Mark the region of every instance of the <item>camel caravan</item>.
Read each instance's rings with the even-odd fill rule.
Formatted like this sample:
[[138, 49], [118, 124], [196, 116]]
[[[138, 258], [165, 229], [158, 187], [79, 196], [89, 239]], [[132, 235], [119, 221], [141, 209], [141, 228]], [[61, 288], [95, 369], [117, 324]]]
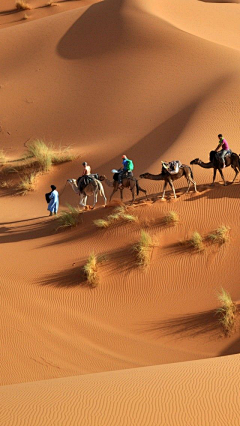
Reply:
[[[121, 200], [123, 200], [123, 191], [125, 188], [130, 190], [132, 194], [132, 204], [135, 200], [136, 196], [140, 192], [144, 193], [147, 199], [147, 191], [140, 186], [137, 178], [133, 176], [133, 172], [134, 166], [132, 161], [125, 155], [122, 156], [122, 166], [119, 170], [112, 169], [113, 179], [109, 180], [105, 175], [92, 174], [90, 166], [86, 162], [82, 163], [84, 167], [82, 176], [77, 179], [68, 179], [67, 181], [71, 186], [75, 193], [80, 196], [80, 205], [85, 209], [87, 205], [87, 197], [93, 194], [94, 198], [92, 208], [96, 206], [98, 194], [102, 196], [104, 200], [104, 206], [107, 202], [102, 182], [105, 181], [108, 186], [113, 188], [112, 192], [110, 196], [110, 201], [115, 193], [120, 191]], [[240, 170], [240, 159], [238, 154], [232, 152], [229, 148], [228, 144], [221, 134], [218, 135], [219, 143], [216, 149], [210, 152], [210, 160], [207, 164], [198, 158], [191, 161], [190, 164], [196, 164], [203, 168], [213, 168], [213, 180], [212, 184], [214, 184], [216, 176], [216, 172], [219, 171], [225, 185], [227, 185], [222, 169], [230, 166], [235, 170], [234, 182]], [[172, 188], [174, 198], [176, 198], [176, 194], [173, 182], [185, 176], [187, 183], [187, 188], [186, 193], [188, 193], [192, 184], [195, 192], [198, 192], [191, 167], [178, 161], [162, 162], [162, 170], [160, 174], [155, 175], [148, 172], [139, 175], [141, 179], [146, 179], [164, 181], [162, 200], [164, 200], [167, 184]]]

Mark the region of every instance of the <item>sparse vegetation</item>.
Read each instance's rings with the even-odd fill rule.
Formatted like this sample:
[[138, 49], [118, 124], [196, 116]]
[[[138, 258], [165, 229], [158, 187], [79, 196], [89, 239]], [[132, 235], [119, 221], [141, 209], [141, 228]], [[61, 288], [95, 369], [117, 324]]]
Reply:
[[141, 266], [145, 267], [149, 264], [150, 260], [151, 252], [151, 248], [153, 245], [151, 237], [148, 233], [142, 230], [141, 229], [141, 234], [139, 242], [135, 244], [133, 248], [136, 253], [137, 257], [137, 262], [139, 266]]
[[26, 1], [22, 0], [17, 0], [15, 4], [17, 9], [20, 10], [31, 10], [32, 8]]
[[193, 247], [196, 251], [203, 251], [204, 248], [203, 243], [203, 239], [201, 235], [196, 231], [195, 231], [192, 236], [188, 241], [189, 245]]
[[236, 324], [237, 308], [230, 295], [227, 291], [222, 288], [220, 293], [218, 295], [218, 299], [222, 306], [216, 310], [217, 315], [219, 316], [219, 320], [223, 328], [226, 335], [227, 335], [231, 334], [234, 330]]
[[96, 287], [99, 283], [99, 277], [97, 267], [98, 261], [96, 255], [93, 253], [88, 257], [87, 262], [83, 267], [83, 270], [85, 275], [88, 282], [91, 287]]
[[208, 239], [213, 243], [221, 245], [229, 241], [229, 234], [230, 228], [227, 226], [223, 225], [218, 228], [212, 233], [208, 235]]
[[93, 222], [97, 227], [102, 228], [108, 228], [110, 224], [110, 222], [106, 220], [102, 219], [96, 219], [98, 220], [94, 220]]
[[127, 212], [127, 208], [124, 206], [120, 206], [115, 209], [114, 208], [113, 214], [107, 216], [106, 220], [104, 219], [100, 219], [94, 220], [94, 223], [97, 227], [102, 228], [107, 228], [114, 223], [118, 222], [116, 221], [136, 222], [139, 220], [136, 216], [131, 215]]
[[37, 139], [28, 145], [27, 155], [35, 158], [43, 171], [49, 171], [53, 163], [54, 164], [59, 164], [64, 162], [71, 161], [75, 158], [73, 155], [69, 153], [69, 148], [54, 150], [53, 146], [47, 146], [45, 142], [41, 139]]
[[2, 150], [0, 150], [0, 163], [5, 164], [7, 160], [7, 158], [5, 152]]
[[65, 210], [61, 212], [57, 220], [59, 225], [57, 228], [57, 230], [61, 228], [75, 227], [79, 224], [82, 213], [79, 209], [67, 204], [68, 210]]
[[17, 191], [22, 195], [26, 195], [29, 191], [33, 191], [35, 186], [36, 176], [38, 176], [34, 173], [32, 173], [28, 176], [24, 176], [21, 180], [17, 187]]
[[29, 14], [28, 16], [26, 12], [23, 17], [23, 20], [25, 20], [29, 19]]
[[163, 219], [163, 220], [166, 225], [170, 225], [174, 226], [178, 224], [176, 223], [179, 223], [179, 217], [177, 213], [173, 211], [170, 211], [170, 212], [166, 214], [166, 215]]

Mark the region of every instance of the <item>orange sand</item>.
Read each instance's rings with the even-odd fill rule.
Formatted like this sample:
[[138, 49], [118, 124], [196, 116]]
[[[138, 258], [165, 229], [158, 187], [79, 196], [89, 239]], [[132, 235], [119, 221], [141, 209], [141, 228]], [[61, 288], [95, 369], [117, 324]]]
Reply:
[[[185, 196], [186, 183], [184, 178], [176, 182], [178, 200], [173, 200], [168, 190], [166, 203], [160, 201], [163, 182], [139, 180], [150, 195], [149, 201], [135, 204], [132, 211], [139, 217], [140, 224], [126, 224], [103, 230], [96, 229], [92, 220], [106, 217], [114, 208], [103, 209], [101, 196], [95, 210], [84, 213], [82, 225], [74, 229], [56, 233], [56, 222], [47, 217], [44, 195], [53, 182], [60, 192], [60, 211], [69, 203], [76, 206], [79, 198], [66, 183], [66, 179], [80, 176], [83, 159], [91, 164], [94, 171], [111, 176], [111, 169], [120, 166], [123, 152], [134, 160], [136, 177], [143, 172], [160, 173], [160, 160], [179, 159], [186, 164], [198, 157], [207, 162], [209, 151], [217, 146], [217, 133], [224, 134], [234, 152], [239, 153], [240, 45], [239, 2], [180, 0], [120, 0], [59, 2], [58, 6], [42, 7], [47, 1], [30, 1], [29, 19], [23, 20], [24, 12], [13, 13], [15, 1], [3, 0], [0, 7], [0, 146], [11, 160], [22, 155], [28, 142], [40, 137], [57, 145], [70, 146], [79, 157], [71, 163], [64, 164], [39, 177], [35, 191], [23, 197], [13, 195], [10, 190], [1, 187], [0, 232], [0, 276], [2, 349], [1, 360], [1, 401], [4, 409], [0, 421], [4, 425], [133, 425], [180, 425], [187, 426], [239, 424], [237, 398], [239, 331], [228, 338], [223, 337], [213, 312], [218, 306], [216, 294], [223, 286], [236, 302], [240, 300], [239, 283], [239, 179], [232, 185], [224, 186], [218, 174], [215, 187], [211, 187], [212, 171], [192, 166], [199, 193]], [[191, 254], [175, 244], [197, 230], [204, 236], [222, 224], [230, 226], [230, 242], [222, 247], [209, 247], [201, 254]], [[141, 226], [147, 230], [157, 244], [153, 249], [150, 266], [144, 271], [133, 266], [134, 257], [130, 247], [138, 240]], [[100, 285], [91, 291], [82, 281], [81, 268], [92, 251], [110, 258], [100, 266]], [[159, 225], [159, 219], [171, 209], [179, 213], [180, 223], [175, 229]], [[234, 176], [233, 170], [226, 169], [224, 174], [230, 184]], [[112, 190], [103, 184], [108, 198]], [[131, 199], [125, 190], [125, 202]]]

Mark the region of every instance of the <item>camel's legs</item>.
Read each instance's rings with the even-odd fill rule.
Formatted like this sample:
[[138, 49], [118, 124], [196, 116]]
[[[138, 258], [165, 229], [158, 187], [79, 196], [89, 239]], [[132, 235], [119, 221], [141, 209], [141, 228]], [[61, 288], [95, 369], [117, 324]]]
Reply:
[[84, 201], [84, 197], [85, 198], [83, 194], [80, 194], [80, 199], [79, 204], [84, 207], [85, 207]]
[[192, 183], [194, 187], [194, 191], [197, 192], [196, 183], [189, 175], [188, 180], [188, 188], [186, 192], [187, 194], [189, 192], [190, 188], [190, 183]]
[[146, 197], [148, 200], [147, 191], [143, 189], [139, 186], [139, 191], [143, 192], [143, 194], [144, 192]]
[[165, 180], [164, 184], [162, 198], [161, 197], [162, 200], [165, 199], [165, 194], [167, 183]]
[[110, 201], [111, 201], [112, 198], [115, 192], [116, 193], [118, 189], [119, 188], [114, 188], [111, 195], [110, 196], [109, 202]]
[[223, 173], [221, 169], [218, 169], [221, 176], [224, 182], [224, 186], [228, 185], [227, 184], [224, 177]]
[[135, 186], [131, 189], [132, 197], [132, 203], [135, 202]]
[[94, 200], [93, 204], [92, 209], [94, 208], [97, 202], [97, 197], [98, 193], [96, 189], [93, 194], [94, 196]]
[[232, 166], [232, 168], [233, 168], [235, 172], [235, 176], [232, 182], [233, 184], [239, 172], [239, 169], [238, 171], [237, 167]]
[[213, 175], [213, 180], [212, 184], [214, 184], [216, 176], [216, 172], [217, 170], [218, 169], [214, 168]]
[[120, 193], [121, 201], [123, 200], [123, 191], [124, 190], [120, 189]]
[[170, 179], [169, 178], [169, 183], [173, 191], [174, 197], [174, 198], [178, 198], [176, 196], [175, 189], [173, 183], [174, 182]]
[[103, 195], [104, 199], [104, 203], [105, 207], [107, 203], [107, 197], [106, 199], [105, 195]]

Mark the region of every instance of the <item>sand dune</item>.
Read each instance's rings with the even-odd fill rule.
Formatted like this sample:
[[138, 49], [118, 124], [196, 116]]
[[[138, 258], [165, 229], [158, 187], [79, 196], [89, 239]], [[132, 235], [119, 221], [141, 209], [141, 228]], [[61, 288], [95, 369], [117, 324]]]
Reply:
[[[240, 407], [238, 398], [239, 356], [235, 356], [192, 362], [103, 373], [81, 377], [74, 377], [2, 387], [0, 391], [2, 401], [5, 407], [1, 417], [0, 424], [9, 424], [13, 425], [34, 423], [36, 425], [56, 425], [64, 423], [66, 425], [78, 424], [85, 425], [149, 425], [158, 424], [177, 425], [190, 425], [208, 424], [223, 425], [227, 424], [238, 425]], [[37, 415], [42, 412], [42, 416]]]
[[[159, 174], [162, 160], [179, 159], [188, 165], [194, 157], [208, 162], [209, 151], [216, 147], [218, 132], [224, 134], [234, 152], [240, 153], [239, 110], [240, 85], [239, 72], [239, 4], [232, 2], [185, 0], [160, 1], [120, 0], [59, 2], [57, 7], [44, 7], [44, 1], [31, 1], [30, 19], [23, 21], [24, 12], [13, 12], [15, 2], [3, 1], [0, 7], [0, 147], [11, 161], [22, 156], [28, 143], [39, 137], [56, 146], [70, 146], [78, 157], [72, 162], [52, 167], [51, 171], [38, 177], [35, 190], [24, 197], [16, 196], [11, 188], [0, 187], [0, 253], [3, 260], [0, 265], [1, 323], [2, 336], [1, 393], [5, 411], [0, 424], [174, 424], [178, 425], [237, 424], [236, 384], [239, 347], [238, 331], [226, 339], [216, 317], [217, 293], [222, 287], [229, 291], [234, 301], [239, 302], [239, 176], [233, 185], [234, 171], [230, 168], [223, 170], [228, 183], [225, 188], [218, 175], [214, 187], [210, 186], [213, 173], [196, 165], [192, 167], [199, 193], [185, 195], [186, 185], [184, 178], [176, 182], [177, 199], [173, 200], [168, 190], [166, 202], [161, 201], [162, 182], [140, 179], [140, 185], [150, 193], [148, 201], [143, 198], [133, 206], [131, 212], [140, 219], [136, 224], [120, 224], [105, 230], [97, 229], [92, 220], [107, 217], [114, 209], [114, 205], [103, 208], [100, 196], [96, 210], [83, 212], [81, 224], [76, 228], [59, 232], [55, 220], [48, 219], [44, 195], [54, 183], [60, 192], [60, 211], [68, 204], [78, 205], [78, 197], [66, 183], [67, 178], [77, 178], [82, 172], [82, 161], [89, 161], [94, 171], [111, 177], [111, 169], [120, 167], [123, 152], [134, 160], [136, 177], [145, 171]], [[197, 230], [205, 237], [223, 223], [230, 227], [230, 242], [221, 246], [206, 243], [204, 253], [193, 253], [178, 244]], [[136, 266], [132, 245], [138, 241], [141, 228], [150, 233], [154, 243], [150, 265], [144, 272]], [[105, 256], [106, 261], [100, 265], [100, 283], [96, 289], [90, 289], [83, 278], [82, 267], [91, 252]], [[171, 210], [178, 212], [181, 222], [175, 227], [162, 226], [162, 217]], [[131, 200], [130, 193], [125, 191], [124, 201]], [[112, 190], [103, 183], [108, 198]]]

